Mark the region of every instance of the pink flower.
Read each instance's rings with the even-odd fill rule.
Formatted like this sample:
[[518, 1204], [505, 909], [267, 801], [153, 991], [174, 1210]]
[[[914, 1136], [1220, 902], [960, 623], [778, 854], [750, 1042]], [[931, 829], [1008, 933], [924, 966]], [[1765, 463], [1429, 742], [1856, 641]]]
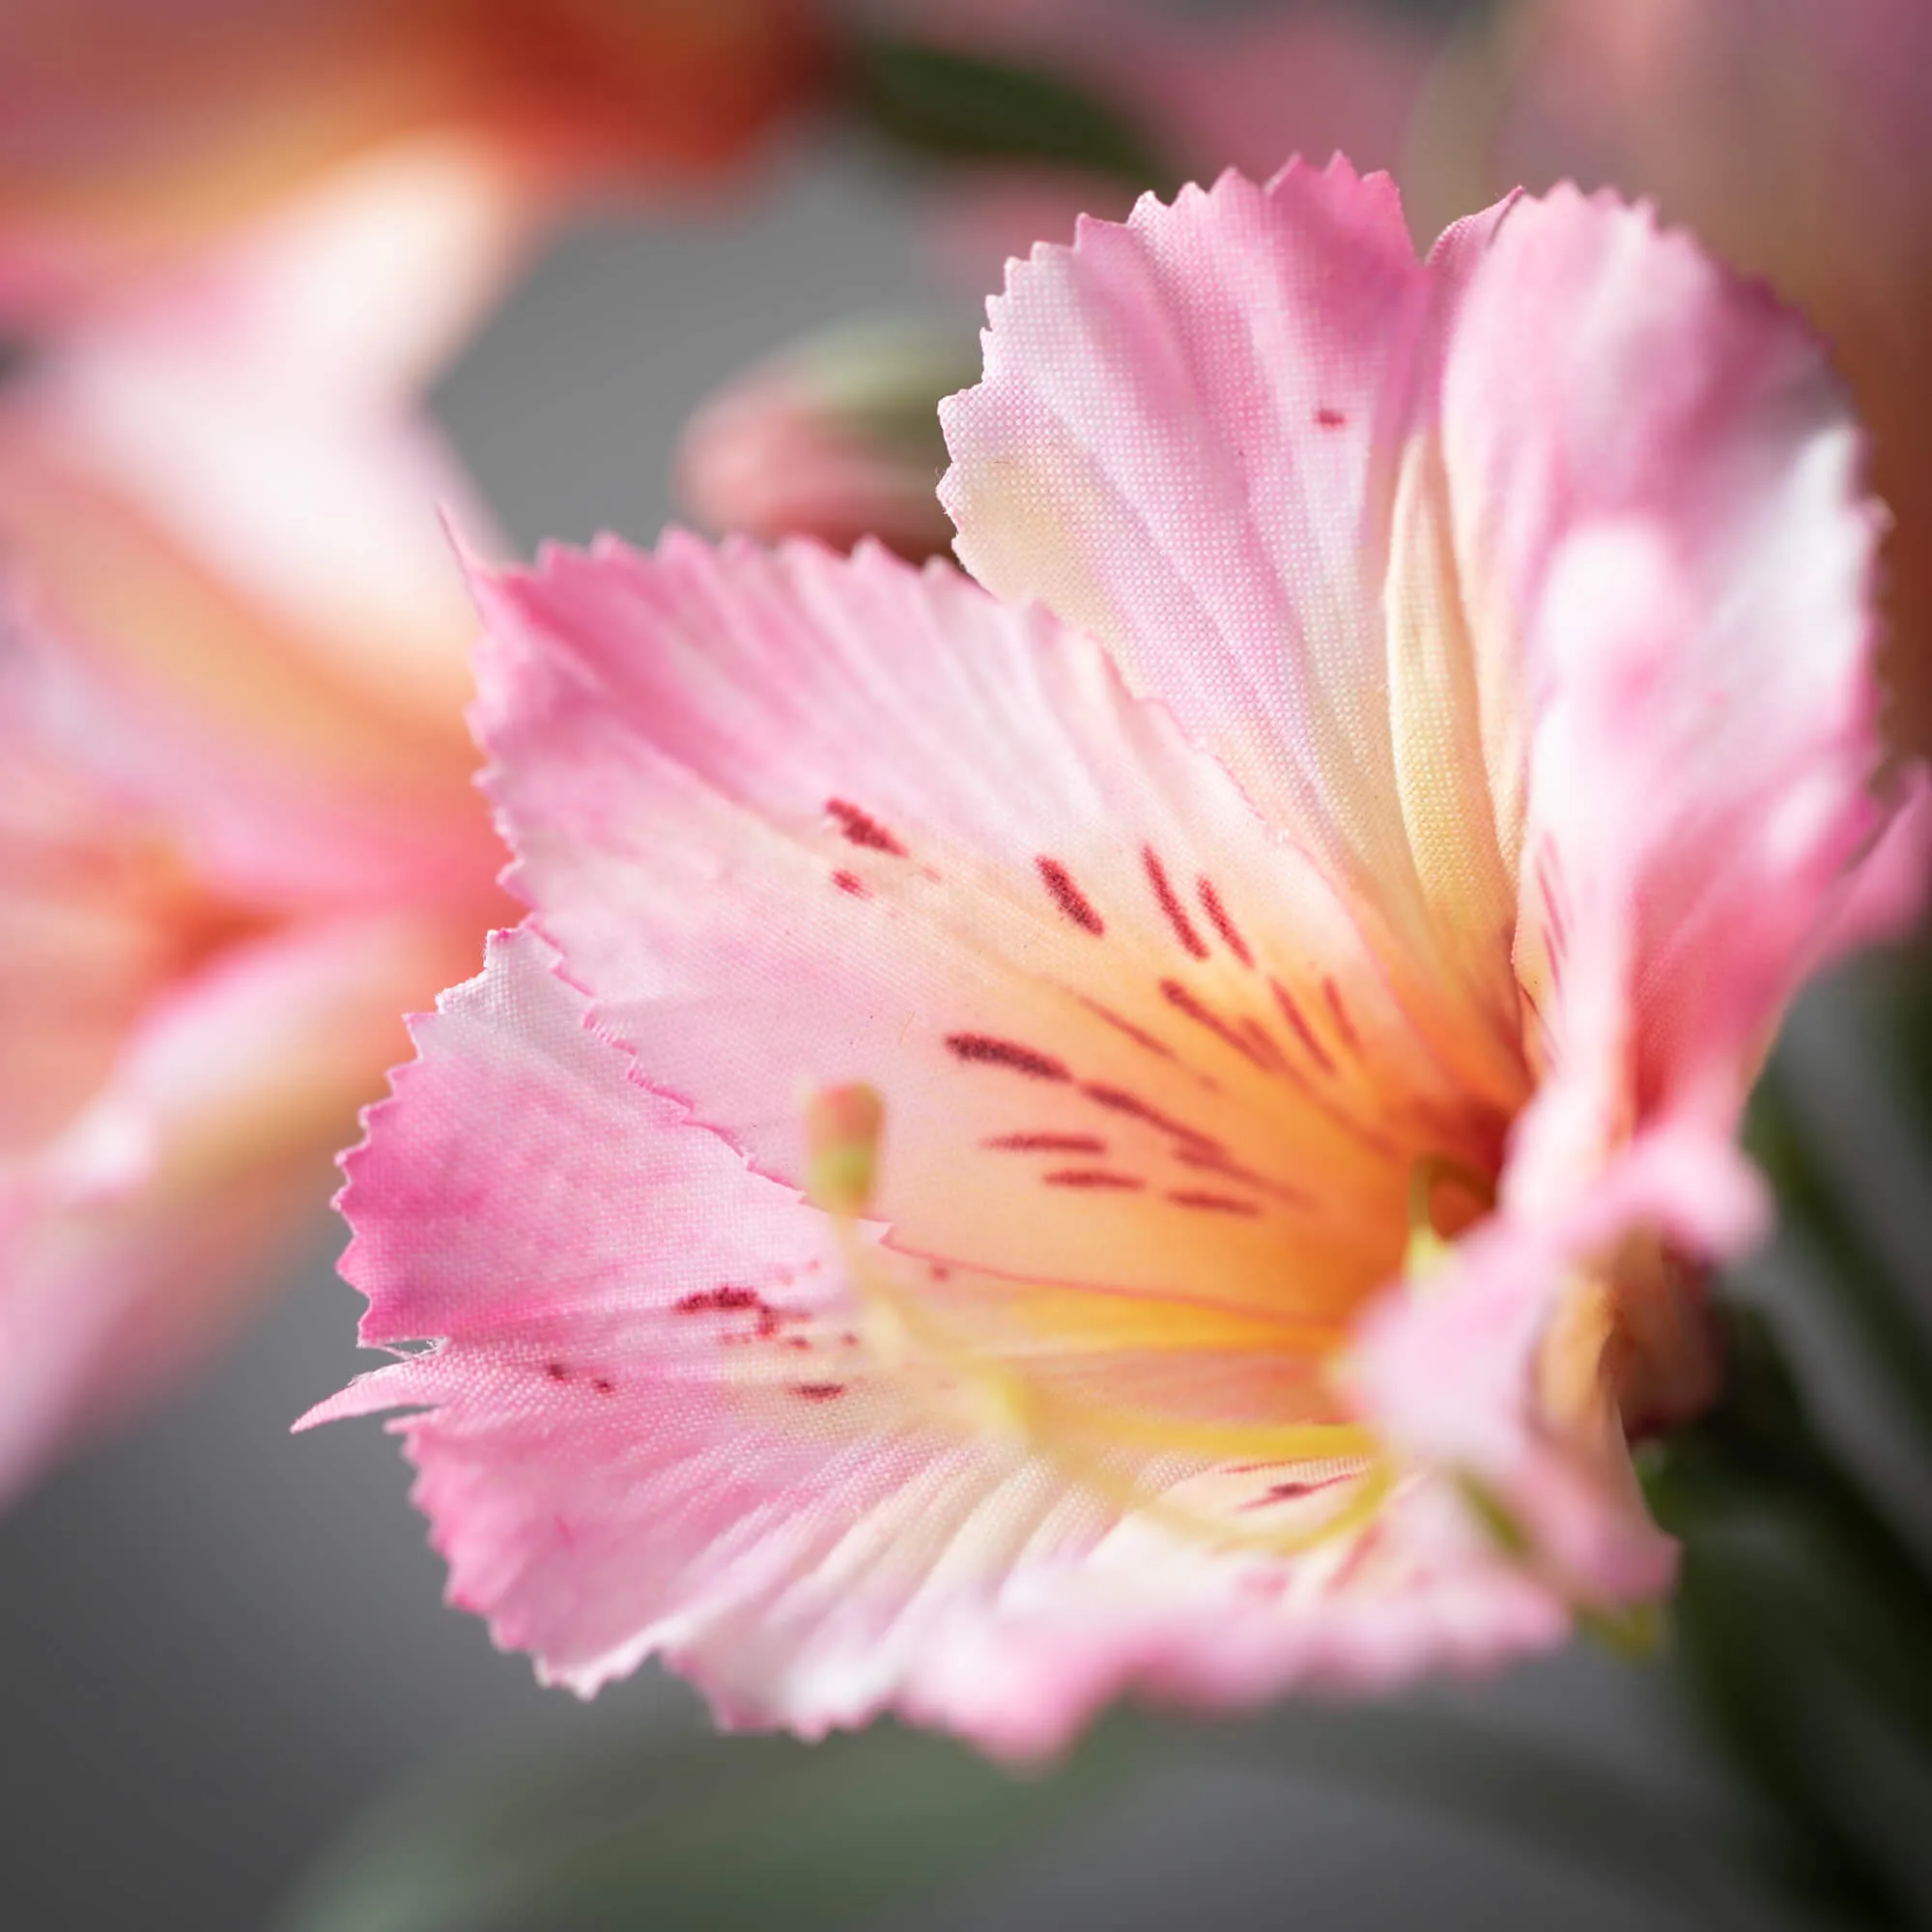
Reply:
[[10, 0], [0, 95], [0, 313], [43, 319], [270, 212], [275, 203], [392, 141], [419, 138], [488, 142], [534, 184], [671, 178], [713, 172], [738, 159], [820, 79], [822, 25], [806, 0]]
[[1898, 733], [1921, 752], [1932, 745], [1932, 378], [1924, 346], [1932, 327], [1932, 11], [1919, 0], [1866, 0], [1824, 6], [1808, 0], [1633, 0], [1610, 8], [1586, 0], [1515, 0], [1488, 43], [1469, 41], [1413, 154], [1418, 183], [1482, 200], [1499, 180], [1607, 182], [1657, 197], [1665, 217], [1690, 224], [1729, 260], [1765, 277], [1825, 333], [1872, 438], [1872, 482], [1893, 516], [1882, 583], [1892, 629], [1884, 668], [1895, 694]]
[[50, 347], [0, 398], [0, 536], [10, 593], [0, 672], [0, 1496], [14, 1492], [70, 1441], [164, 1387], [220, 1337], [321, 1197], [327, 1155], [402, 1041], [396, 1015], [473, 965], [481, 933], [501, 911], [493, 882], [501, 856], [474, 792], [462, 715], [473, 614], [436, 515], [439, 497], [477, 525], [459, 472], [411, 409], [414, 391], [497, 285], [524, 233], [527, 209], [516, 179], [469, 144], [432, 140], [372, 155], [211, 251], [148, 281]]
[[1300, 1682], [1366, 1690], [1560, 1642], [1577, 1617], [1622, 1617], [1667, 1587], [1673, 1551], [1641, 1509], [1624, 1438], [1709, 1391], [1698, 1270], [1751, 1238], [1763, 1203], [1730, 1138], [1763, 1045], [1878, 830], [1866, 582], [1875, 526], [1845, 405], [1802, 328], [1639, 211], [1568, 192], [1501, 204], [1414, 260], [1394, 188], [1341, 165], [1190, 190], [1016, 264], [991, 312], [984, 381], [947, 406], [948, 502], [972, 571], [670, 536], [648, 557], [614, 543], [480, 580], [488, 625], [478, 717], [530, 922], [440, 1006], [348, 1164], [349, 1276], [369, 1294], [366, 1343], [439, 1339], [325, 1403], [312, 1420], [394, 1407], [457, 1601], [582, 1692], [661, 1652], [733, 1720], [820, 1732], [890, 1706], [1016, 1755], [1051, 1751], [1117, 1691], [1242, 1707]]

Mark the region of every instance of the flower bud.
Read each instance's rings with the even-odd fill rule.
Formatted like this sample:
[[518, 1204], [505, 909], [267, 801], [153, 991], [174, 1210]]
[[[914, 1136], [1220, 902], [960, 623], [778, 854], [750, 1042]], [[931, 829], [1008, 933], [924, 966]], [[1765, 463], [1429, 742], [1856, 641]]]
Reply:
[[791, 534], [811, 535], [842, 551], [869, 533], [914, 560], [948, 550], [953, 532], [934, 494], [947, 460], [936, 412], [940, 398], [974, 382], [978, 363], [970, 337], [941, 326], [897, 319], [852, 322], [794, 345], [731, 381], [701, 407], [684, 431], [677, 462], [680, 494], [705, 524], [769, 540]]

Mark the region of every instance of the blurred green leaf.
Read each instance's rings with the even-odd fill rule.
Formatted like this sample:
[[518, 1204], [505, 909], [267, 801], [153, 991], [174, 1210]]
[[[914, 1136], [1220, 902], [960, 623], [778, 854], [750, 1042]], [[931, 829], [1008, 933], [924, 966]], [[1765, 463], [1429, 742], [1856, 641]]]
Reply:
[[1932, 1769], [1932, 1578], [1918, 1553], [1880, 1510], [1815, 1424], [1773, 1326], [1759, 1311], [1725, 1306], [1728, 1372], [1724, 1395], [1705, 1417], [1644, 1452], [1645, 1486], [1655, 1515], [1685, 1546], [1674, 1609], [1677, 1669], [1707, 1736], [1754, 1800], [1762, 1822], [1753, 1855], [1771, 1882], [1831, 1923], [1878, 1929], [1921, 1922], [1898, 1874], [1913, 1849], [1889, 1845], [1874, 1831], [1844, 1744], [1848, 1724], [1877, 1725]]
[[1817, 1710], [1836, 1696], [1833, 1686], [1821, 1684], [1810, 1632], [1790, 1615], [1783, 1567], [1745, 1539], [1722, 1534], [1696, 1538], [1685, 1550], [1675, 1609], [1680, 1663], [1692, 1705], [1717, 1747], [1755, 1795], [1765, 1818], [1754, 1852], [1771, 1884], [1832, 1924], [1901, 1932], [1920, 1922], [1913, 1903], [1865, 1824], [1863, 1806]]
[[810, 1747], [772, 1737], [639, 1737], [427, 1787], [388, 1807], [324, 1862], [278, 1921], [278, 1932], [592, 1932], [647, 1926], [653, 1931], [755, 1932], [850, 1926], [948, 1889], [986, 1861], [1014, 1852], [1116, 1786], [1136, 1756], [1098, 1735], [1057, 1776], [1027, 1778], [999, 1770], [953, 1743], [884, 1724]]
[[862, 123], [903, 149], [933, 158], [954, 161], [1014, 161], [1076, 168], [1120, 180], [1136, 188], [1172, 186], [1176, 174], [1126, 114], [1066, 76], [1038, 68], [884, 35], [856, 33], [846, 48], [845, 86], [848, 110]]
[[1185, 1725], [1120, 1715], [1101, 1726], [1059, 1772], [1029, 1778], [993, 1768], [954, 1744], [888, 1725], [810, 1747], [770, 1738], [634, 1739], [477, 1773], [394, 1802], [325, 1861], [278, 1923], [278, 1932], [659, 1932], [850, 1927], [945, 1891], [1061, 1830], [1141, 1774], [1164, 1764], [1213, 1763], [1301, 1783], [1341, 1787], [1475, 1828], [1507, 1844], [1574, 1863], [1606, 1882], [1697, 1910], [1701, 1922], [1748, 1924], [1723, 1882], [1711, 1824], [1583, 1758], [1458, 1712], [1413, 1703], [1342, 1708], [1297, 1702], [1246, 1725]]
[[1896, 1278], [1882, 1250], [1832, 1184], [1808, 1142], [1801, 1104], [1776, 1061], [1760, 1080], [1752, 1098], [1747, 1130], [1748, 1148], [1775, 1184], [1782, 1216], [1816, 1251], [1830, 1273], [1833, 1311], [1858, 1338], [1872, 1368], [1889, 1382], [1899, 1405], [1927, 1447], [1932, 1447], [1932, 1336], [1927, 1333], [1912, 1287]]

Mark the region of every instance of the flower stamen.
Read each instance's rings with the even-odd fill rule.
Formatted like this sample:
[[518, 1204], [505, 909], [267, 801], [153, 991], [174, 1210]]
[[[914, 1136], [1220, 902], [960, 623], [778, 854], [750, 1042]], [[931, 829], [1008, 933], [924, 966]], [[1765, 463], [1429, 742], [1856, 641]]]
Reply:
[[[965, 1344], [901, 1283], [861, 1234], [860, 1222], [873, 1196], [885, 1109], [874, 1089], [852, 1085], [817, 1093], [807, 1102], [808, 1196], [831, 1222], [849, 1281], [872, 1309], [877, 1329], [952, 1374], [972, 1396], [976, 1420], [1004, 1434], [1013, 1434], [1118, 1509], [1200, 1539], [1278, 1554], [1293, 1554], [1356, 1530], [1376, 1517], [1395, 1478], [1372, 1432], [1355, 1423], [1240, 1423], [1144, 1417], [1045, 1389]], [[1355, 1463], [1352, 1491], [1339, 1507], [1317, 1523], [1293, 1529], [1260, 1528], [1185, 1506], [1116, 1468], [1112, 1457], [1124, 1448], [1276, 1469], [1313, 1463]]]

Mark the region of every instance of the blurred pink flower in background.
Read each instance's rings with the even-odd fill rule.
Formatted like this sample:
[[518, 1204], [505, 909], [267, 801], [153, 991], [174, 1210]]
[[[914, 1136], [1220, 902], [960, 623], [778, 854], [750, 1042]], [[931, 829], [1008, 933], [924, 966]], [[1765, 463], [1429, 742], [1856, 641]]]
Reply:
[[1918, 751], [1932, 745], [1932, 10], [1920, 0], [1512, 0], [1484, 34], [1467, 36], [1437, 78], [1415, 143], [1409, 179], [1431, 208], [1446, 213], [1519, 181], [1537, 185], [1568, 176], [1656, 197], [1666, 219], [1683, 222], [1742, 270], [1763, 275], [1826, 335], [1873, 438], [1873, 483], [1895, 521], [1885, 554], [1887, 606], [1893, 629], [1885, 668], [1896, 693], [1899, 734]]
[[133, 282], [49, 343], [0, 395], [0, 547], [10, 602], [0, 675], [0, 1494], [16, 1490], [58, 1447], [166, 1383], [213, 1341], [322, 1197], [327, 1154], [403, 1041], [398, 1016], [476, 960], [501, 854], [469, 779], [474, 762], [462, 723], [474, 613], [435, 510], [440, 500], [479, 535], [490, 526], [413, 402], [517, 259], [533, 213], [526, 176], [497, 151], [462, 138], [420, 137], [362, 156], [205, 249]]
[[818, 1732], [893, 1707], [1017, 1755], [1050, 1751], [1122, 1689], [1229, 1708], [1307, 1680], [1367, 1690], [1561, 1641], [1576, 1617], [1617, 1617], [1667, 1587], [1673, 1552], [1643, 1513], [1625, 1435], [1691, 1413], [1715, 1386], [1699, 1271], [1755, 1233], [1762, 1202], [1731, 1138], [1763, 1047], [1880, 830], [1867, 580], [1876, 526], [1844, 401], [1799, 326], [1639, 212], [1569, 193], [1504, 204], [1452, 230], [1419, 266], [1393, 187], [1340, 165], [1184, 192], [1015, 264], [992, 310], [983, 383], [947, 406], [948, 502], [970, 569], [671, 537], [648, 557], [612, 544], [484, 578], [481, 728], [530, 923], [440, 1006], [349, 1165], [347, 1275], [369, 1294], [365, 1343], [440, 1339], [326, 1402], [311, 1420], [394, 1408], [457, 1602], [583, 1692], [661, 1651], [733, 1720]]
[[0, 57], [0, 314], [43, 322], [264, 212], [312, 179], [395, 139], [418, 133], [487, 142], [551, 185], [661, 180], [712, 172], [735, 162], [818, 83], [821, 10], [804, 0], [13, 0]]

